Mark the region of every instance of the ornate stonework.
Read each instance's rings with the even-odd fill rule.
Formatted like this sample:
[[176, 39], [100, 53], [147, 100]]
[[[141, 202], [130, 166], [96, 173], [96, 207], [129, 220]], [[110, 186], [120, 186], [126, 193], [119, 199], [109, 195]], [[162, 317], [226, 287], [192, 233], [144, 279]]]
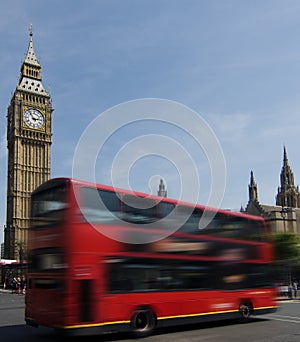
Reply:
[[251, 170], [249, 188], [249, 198], [247, 206], [245, 210], [240, 210], [252, 215], [261, 216], [265, 218], [273, 232], [291, 232], [300, 235], [300, 208], [299, 210], [300, 199], [299, 188], [294, 185], [294, 176], [290, 166], [289, 165], [286, 150], [284, 146], [283, 159], [283, 164], [280, 176], [280, 187], [278, 187], [278, 192], [276, 196], [276, 205], [269, 205], [261, 204], [258, 199], [258, 194], [257, 185], [254, 179], [253, 173]]
[[280, 187], [278, 187], [278, 192], [276, 198], [276, 205], [284, 207], [300, 208], [300, 198], [299, 187], [294, 185], [294, 176], [288, 161], [286, 150], [285, 146], [284, 148], [283, 164], [280, 176]]
[[8, 108], [7, 119], [8, 166], [7, 187], [7, 214], [5, 231], [5, 258], [21, 260], [20, 259], [24, 258], [27, 246], [27, 234], [29, 226], [30, 214], [30, 196], [32, 191], [42, 183], [50, 178], [50, 151], [52, 140], [52, 114], [53, 110], [49, 93], [45, 89], [42, 83], [41, 70], [41, 66], [37, 59], [33, 46], [32, 31], [30, 27], [30, 36], [28, 49], [24, 60], [21, 67], [21, 73], [19, 81]]

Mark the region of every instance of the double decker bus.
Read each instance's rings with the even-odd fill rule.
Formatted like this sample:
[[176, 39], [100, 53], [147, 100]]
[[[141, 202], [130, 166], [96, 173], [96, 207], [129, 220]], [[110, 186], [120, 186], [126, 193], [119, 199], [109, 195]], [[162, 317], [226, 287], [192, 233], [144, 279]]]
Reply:
[[[63, 332], [82, 334], [128, 331], [139, 337], [149, 335], [156, 328], [165, 326], [235, 318], [247, 320], [250, 316], [274, 312], [276, 308], [276, 289], [272, 283], [272, 246], [268, 241], [268, 234], [264, 219], [223, 210], [216, 210], [202, 206], [169, 199], [66, 178], [48, 180], [34, 191], [31, 199], [32, 213], [29, 235], [28, 267], [25, 318], [27, 325], [52, 327]], [[207, 223], [201, 226], [201, 219], [206, 218]]]

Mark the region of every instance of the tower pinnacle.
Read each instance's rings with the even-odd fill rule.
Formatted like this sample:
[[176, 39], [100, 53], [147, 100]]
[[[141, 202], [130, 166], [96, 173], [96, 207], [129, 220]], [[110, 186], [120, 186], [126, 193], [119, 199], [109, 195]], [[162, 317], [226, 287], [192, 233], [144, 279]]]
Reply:
[[30, 26], [29, 33], [30, 31], [30, 36], [28, 49], [25, 58], [24, 63], [32, 64], [32, 65], [36, 66], [40, 66], [40, 65], [37, 59], [36, 55], [34, 51], [33, 44], [33, 36], [32, 23]]
[[290, 166], [288, 160], [286, 149], [284, 145], [283, 156], [283, 165], [281, 170], [280, 179], [280, 185], [278, 188], [278, 192], [276, 198], [276, 205], [291, 207], [295, 207], [298, 208], [300, 204], [300, 194], [297, 188], [294, 183], [294, 176]]
[[284, 163], [288, 163], [287, 152], [286, 153], [286, 148], [284, 145], [284, 149], [283, 158]]
[[252, 170], [251, 169], [250, 178], [250, 183], [248, 187], [249, 187], [249, 201], [256, 201], [258, 200], [258, 196], [257, 185], [254, 179], [254, 175]]
[[165, 185], [162, 179], [160, 180], [159, 189], [157, 195], [163, 197], [167, 197], [167, 192], [165, 188]]
[[34, 49], [33, 44], [33, 40], [32, 25], [30, 25], [29, 34], [30, 34], [29, 43], [26, 55], [21, 67], [21, 74], [18, 86], [18, 90], [26, 91], [30, 93], [39, 94], [43, 95], [47, 97], [51, 97], [45, 89], [42, 83], [41, 66], [37, 59]]

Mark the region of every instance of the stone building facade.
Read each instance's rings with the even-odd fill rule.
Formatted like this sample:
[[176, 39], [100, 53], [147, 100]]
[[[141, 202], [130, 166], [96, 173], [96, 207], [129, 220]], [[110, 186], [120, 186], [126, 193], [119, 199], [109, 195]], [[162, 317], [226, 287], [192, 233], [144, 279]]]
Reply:
[[257, 184], [255, 181], [253, 171], [250, 174], [250, 182], [248, 187], [249, 195], [249, 199], [245, 210], [241, 209], [242, 211], [252, 215], [263, 216], [269, 224], [273, 232], [291, 232], [300, 235], [300, 198], [299, 187], [295, 186], [293, 173], [288, 161], [286, 149], [284, 146], [283, 157], [283, 164], [280, 175], [280, 185], [277, 190], [276, 201], [276, 205], [269, 205], [261, 204], [258, 199], [258, 189]]

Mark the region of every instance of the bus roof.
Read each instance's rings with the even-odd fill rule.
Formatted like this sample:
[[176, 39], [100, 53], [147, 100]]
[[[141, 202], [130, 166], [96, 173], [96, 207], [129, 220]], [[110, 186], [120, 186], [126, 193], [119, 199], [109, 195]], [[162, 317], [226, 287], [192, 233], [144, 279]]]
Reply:
[[150, 198], [159, 202], [166, 202], [174, 204], [174, 205], [194, 207], [203, 211], [205, 210], [213, 212], [217, 212], [225, 215], [230, 217], [240, 217], [241, 219], [265, 221], [261, 216], [256, 216], [252, 215], [229, 210], [210, 207], [204, 205], [168, 198], [131, 190], [119, 188], [112, 186], [85, 181], [67, 177], [59, 177], [57, 178], [53, 178], [45, 182], [35, 189], [32, 194], [38, 193], [38, 192], [67, 183], [85, 186], [95, 188], [100, 188], [105, 190], [117, 192], [121, 194], [127, 194], [136, 196], [141, 197]]

